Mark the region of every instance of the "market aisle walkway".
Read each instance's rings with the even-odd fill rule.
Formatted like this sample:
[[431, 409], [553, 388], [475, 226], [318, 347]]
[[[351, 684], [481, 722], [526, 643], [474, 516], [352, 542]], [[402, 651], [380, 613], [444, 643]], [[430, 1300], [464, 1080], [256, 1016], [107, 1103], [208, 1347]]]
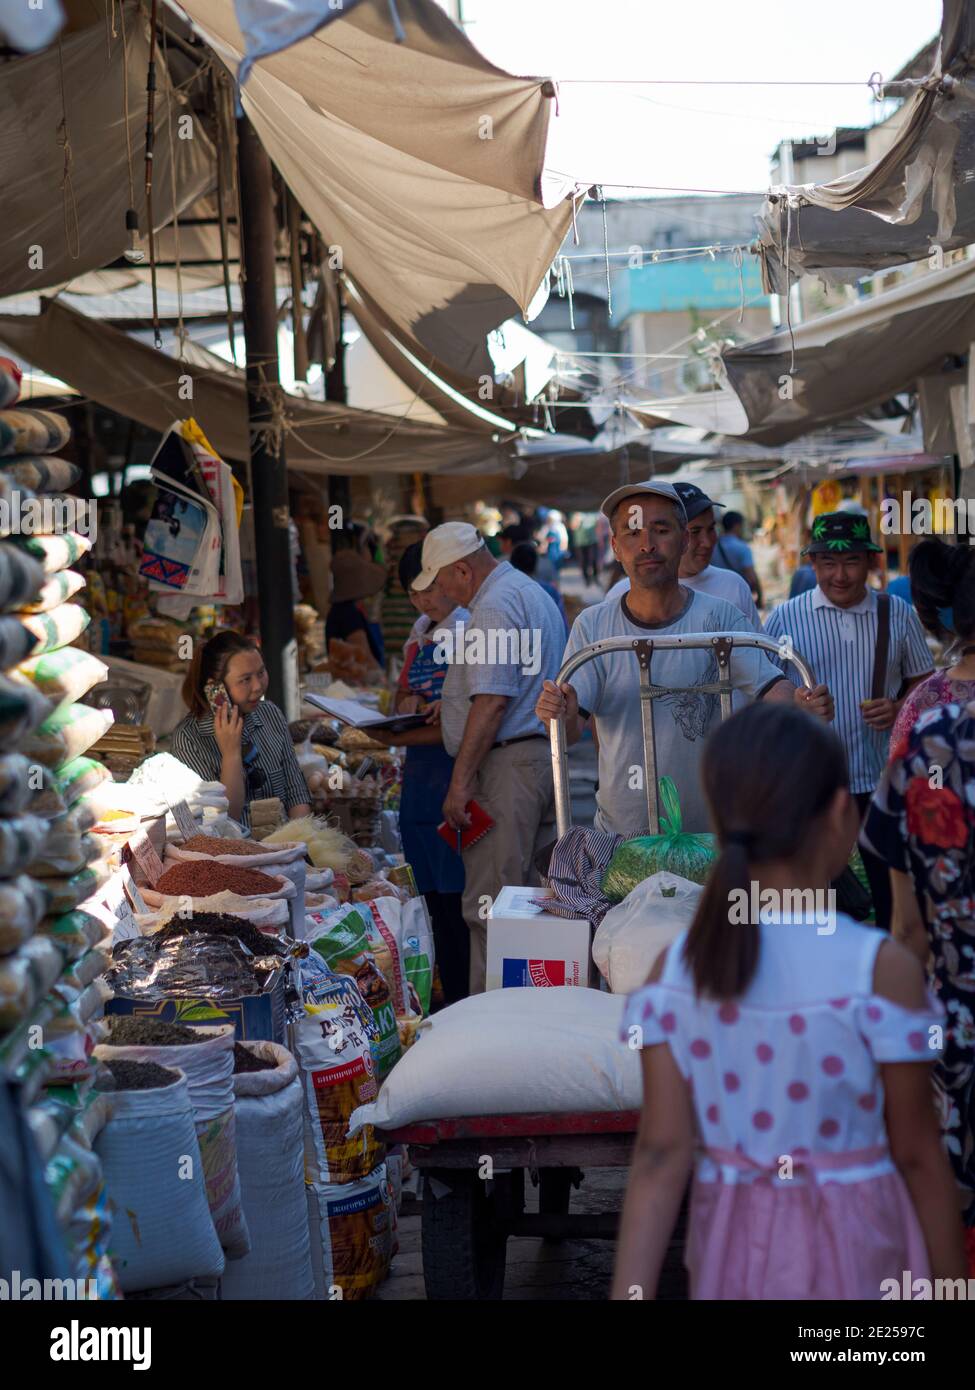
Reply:
[[[600, 1300], [607, 1298], [612, 1275], [615, 1244], [609, 1240], [575, 1240], [556, 1243], [533, 1238], [511, 1238], [508, 1243], [504, 1299], [518, 1301]], [[400, 1251], [394, 1260], [389, 1277], [374, 1297], [388, 1301], [425, 1300], [421, 1247], [421, 1203], [408, 1198], [399, 1226]], [[596, 754], [591, 738], [587, 737], [569, 751], [569, 769], [574, 823], [591, 826], [595, 810]], [[620, 1210], [627, 1176], [621, 1169], [596, 1169], [588, 1172], [580, 1189], [572, 1194], [572, 1212], [591, 1213]], [[684, 1277], [681, 1265], [681, 1246], [673, 1244], [660, 1290], [663, 1298], [685, 1297]], [[570, 565], [563, 573], [562, 590], [591, 602], [599, 602], [602, 592], [595, 586], [584, 586], [579, 571]], [[527, 1186], [527, 1209], [537, 1210], [537, 1190]]]
[[[508, 1239], [504, 1299], [508, 1301], [557, 1301], [602, 1300], [607, 1297], [612, 1277], [615, 1243], [610, 1240], [572, 1240], [559, 1243], [521, 1237]], [[420, 1239], [421, 1206], [415, 1203], [401, 1216], [399, 1229], [400, 1251], [394, 1259], [389, 1277], [374, 1297], [388, 1301], [425, 1300]], [[621, 1208], [627, 1174], [622, 1169], [590, 1169], [580, 1189], [572, 1194], [571, 1211], [582, 1213], [597, 1213]], [[659, 1296], [663, 1301], [686, 1298], [685, 1277], [681, 1266], [682, 1248], [679, 1242], [672, 1242], [663, 1274]], [[527, 1184], [527, 1210], [537, 1210], [537, 1191]]]

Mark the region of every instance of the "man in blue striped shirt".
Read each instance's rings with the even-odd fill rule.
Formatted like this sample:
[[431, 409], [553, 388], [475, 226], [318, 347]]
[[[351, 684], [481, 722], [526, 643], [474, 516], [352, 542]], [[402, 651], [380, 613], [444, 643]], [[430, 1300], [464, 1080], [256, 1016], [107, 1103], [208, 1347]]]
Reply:
[[[767, 636], [779, 639], [785, 653], [788, 644], [810, 664], [816, 678], [827, 685], [835, 701], [834, 729], [845, 745], [850, 774], [850, 788], [864, 814], [887, 758], [889, 734], [907, 690], [932, 672], [931, 657], [915, 610], [898, 597], [890, 596], [889, 644], [883, 696], [871, 699], [878, 630], [877, 593], [866, 584], [874, 553], [881, 549], [871, 539], [866, 517], [845, 512], [817, 516], [807, 551], [818, 582], [815, 588], [790, 599], [771, 612], [765, 624]], [[890, 917], [890, 892], [887, 866], [866, 851], [861, 851], [873, 896], [877, 925], [887, 929]], [[779, 663], [796, 685], [800, 678], [785, 656]]]

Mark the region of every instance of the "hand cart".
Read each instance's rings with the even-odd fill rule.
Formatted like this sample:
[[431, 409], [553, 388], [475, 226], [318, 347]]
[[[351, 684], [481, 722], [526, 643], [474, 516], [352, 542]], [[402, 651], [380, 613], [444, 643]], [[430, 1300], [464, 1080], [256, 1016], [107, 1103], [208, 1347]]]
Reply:
[[[581, 666], [599, 656], [620, 651], [634, 651], [640, 667], [640, 692], [648, 834], [659, 834], [659, 822], [656, 749], [652, 701], [676, 693], [719, 694], [722, 719], [726, 719], [732, 712], [731, 653], [735, 647], [757, 648], [778, 656], [786, 655], [795, 666], [805, 687], [811, 690], [815, 683], [811, 668], [790, 645], [786, 654], [780, 642], [758, 634], [735, 632], [673, 634], [650, 638], [614, 637], [590, 644], [572, 655], [562, 666], [556, 679], [559, 685], [568, 681]], [[717, 662], [719, 677], [718, 681], [687, 687], [653, 685], [651, 678], [651, 665], [654, 651], [675, 650], [713, 650]], [[567, 753], [563, 719], [551, 720], [550, 735], [555, 797], [557, 833], [560, 839], [570, 830], [572, 822]]]
[[[421, 1231], [424, 1282], [429, 1300], [493, 1300], [502, 1298], [509, 1235], [564, 1239], [615, 1238], [620, 1213], [569, 1214], [570, 1191], [583, 1181], [583, 1167], [628, 1167], [639, 1119], [639, 1111], [617, 1111], [593, 1114], [524, 1114], [453, 1118], [414, 1123], [392, 1131], [377, 1130], [376, 1137], [385, 1144], [409, 1144], [411, 1161], [424, 1177]], [[539, 1187], [539, 1212], [525, 1212], [525, 1171]]]
[[[615, 1238], [620, 1213], [569, 1213], [570, 1190], [581, 1185], [584, 1168], [628, 1167], [639, 1120], [639, 1111], [589, 1114], [546, 1113], [464, 1117], [417, 1122], [395, 1130], [376, 1132], [380, 1142], [409, 1144], [411, 1160], [425, 1178], [421, 1233], [425, 1287], [429, 1299], [486, 1300], [502, 1297], [508, 1237], [513, 1235], [549, 1238]], [[556, 678], [561, 685], [584, 663], [606, 653], [632, 650], [639, 663], [649, 832], [660, 833], [652, 700], [682, 690], [720, 696], [722, 720], [731, 714], [730, 660], [733, 646], [757, 648], [782, 656], [781, 643], [755, 633], [721, 632], [639, 638], [611, 638], [586, 646], [566, 661]], [[714, 650], [720, 674], [717, 682], [689, 687], [661, 687], [651, 683], [651, 664], [654, 650]], [[550, 732], [559, 838], [572, 827], [565, 732], [561, 719], [552, 721]], [[539, 1186], [539, 1212], [525, 1212], [525, 1171]], [[790, 648], [788, 654], [807, 689], [816, 683], [809, 665]]]

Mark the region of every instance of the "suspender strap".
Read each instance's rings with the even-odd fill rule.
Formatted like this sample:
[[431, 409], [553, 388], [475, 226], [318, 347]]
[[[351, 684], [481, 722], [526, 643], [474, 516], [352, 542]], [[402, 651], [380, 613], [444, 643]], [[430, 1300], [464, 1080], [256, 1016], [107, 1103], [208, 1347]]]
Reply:
[[877, 634], [871, 688], [871, 699], [883, 699], [886, 693], [888, 658], [890, 639], [890, 595], [880, 591], [877, 595]]

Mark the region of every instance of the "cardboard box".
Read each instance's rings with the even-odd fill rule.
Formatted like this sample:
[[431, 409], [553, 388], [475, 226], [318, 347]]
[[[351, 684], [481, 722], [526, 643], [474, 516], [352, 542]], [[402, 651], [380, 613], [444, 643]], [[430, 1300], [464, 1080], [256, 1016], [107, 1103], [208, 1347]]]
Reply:
[[486, 985], [487, 990], [508, 987], [588, 986], [591, 955], [591, 927], [585, 918], [564, 918], [546, 912], [530, 901], [544, 892], [541, 887], [507, 886], [501, 890], [488, 915]]

